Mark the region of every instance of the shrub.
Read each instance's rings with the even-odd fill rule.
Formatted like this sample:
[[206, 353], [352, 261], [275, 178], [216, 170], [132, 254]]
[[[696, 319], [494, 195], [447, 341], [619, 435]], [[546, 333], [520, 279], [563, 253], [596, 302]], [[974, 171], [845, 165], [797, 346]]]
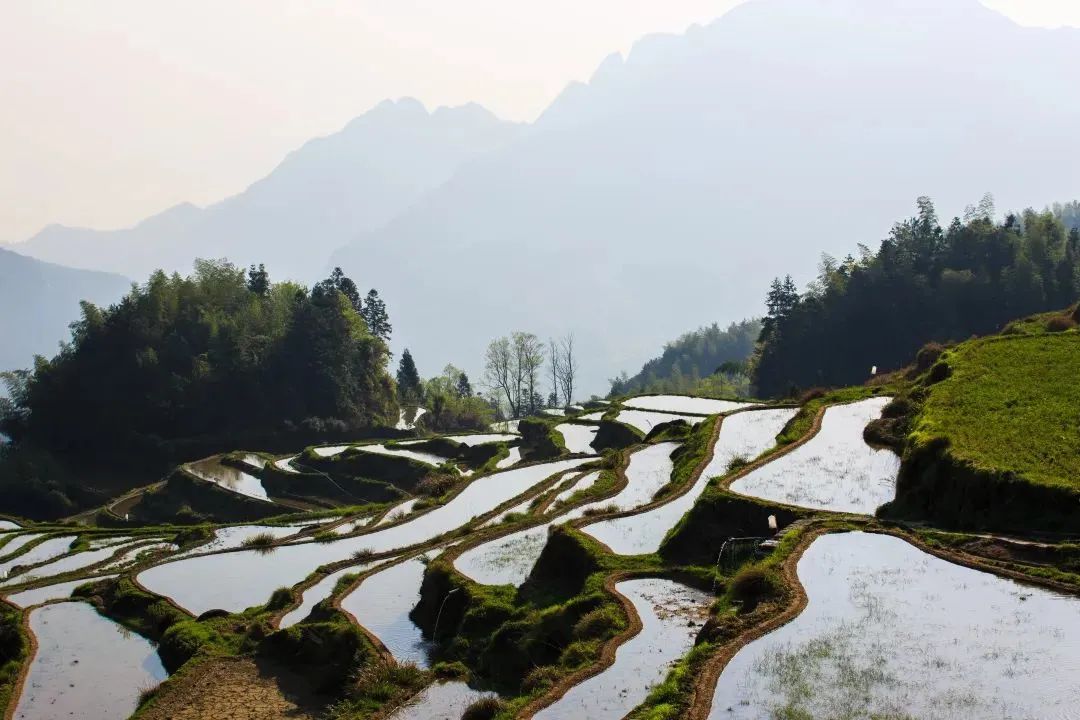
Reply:
[[1048, 320], [1045, 327], [1048, 332], [1054, 333], [1067, 331], [1077, 326], [1077, 321], [1068, 316], [1054, 316]]
[[936, 342], [926, 343], [917, 353], [915, 360], [915, 370], [916, 374], [920, 374], [934, 365], [946, 349], [942, 344]]
[[464, 479], [460, 475], [443, 472], [436, 472], [426, 476], [417, 484], [415, 489], [417, 493], [431, 497], [439, 497], [450, 491]]
[[596, 645], [595, 641], [577, 641], [567, 646], [562, 653], [560, 657], [560, 664], [569, 669], [575, 668], [592, 662], [596, 654]]
[[797, 401], [799, 405], [803, 405], [813, 400], [823, 398], [826, 394], [826, 389], [821, 387], [816, 387], [805, 390], [798, 398]]
[[460, 661], [454, 662], [442, 662], [436, 663], [432, 669], [433, 674], [439, 679], [448, 680], [467, 680], [470, 675], [468, 668]]
[[141, 687], [138, 693], [137, 707], [141, 707], [155, 697], [158, 693], [160, 689], [160, 684], [154, 684]]
[[731, 458], [728, 463], [726, 470], [729, 473], [734, 472], [743, 468], [750, 464], [750, 460], [744, 456], [738, 455]]
[[289, 606], [293, 603], [295, 599], [291, 588], [287, 587], [280, 587], [273, 592], [266, 606], [267, 610], [279, 610]]
[[548, 689], [556, 684], [561, 676], [559, 669], [551, 665], [538, 667], [531, 671], [523, 680], [521, 684], [521, 693], [530, 694], [535, 691]]
[[464, 712], [461, 717], [461, 720], [492, 720], [507, 707], [506, 703], [498, 697], [486, 697], [473, 702]]
[[274, 535], [268, 532], [262, 532], [247, 538], [241, 543], [244, 548], [267, 549], [272, 547], [276, 540]]
[[911, 413], [912, 407], [910, 400], [904, 397], [896, 397], [885, 406], [882, 411], [882, 417], [891, 419], [905, 416]]
[[1080, 323], [1080, 305], [1079, 303], [1073, 311], [1071, 315], [1072, 320], [1077, 323]]
[[375, 557], [376, 553], [370, 548], [362, 548], [355, 551], [351, 554], [351, 559], [356, 562], [361, 563], [369, 562]]
[[950, 377], [952, 373], [952, 368], [946, 361], [940, 361], [933, 365], [928, 376], [929, 383], [938, 383]]
[[594, 609], [586, 614], [574, 625], [573, 634], [575, 638], [584, 639], [600, 638], [605, 636], [622, 625], [622, 621], [611, 606]]
[[780, 594], [780, 584], [773, 574], [759, 567], [747, 567], [738, 572], [731, 582], [728, 589], [731, 599], [740, 603], [744, 611], [752, 610], [761, 602], [775, 597]]

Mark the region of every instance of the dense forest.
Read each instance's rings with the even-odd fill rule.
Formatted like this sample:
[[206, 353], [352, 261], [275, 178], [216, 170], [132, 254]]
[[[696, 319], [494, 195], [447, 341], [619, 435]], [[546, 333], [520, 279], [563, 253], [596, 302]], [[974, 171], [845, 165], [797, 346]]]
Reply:
[[1070, 305], [1080, 297], [1080, 203], [1061, 204], [1040, 212], [1028, 210], [995, 223], [992, 197], [988, 196], [942, 229], [930, 198], [919, 198], [917, 215], [895, 225], [876, 253], [860, 244], [858, 257], [849, 256], [840, 261], [824, 256], [817, 279], [801, 294], [790, 278], [774, 281], [767, 297], [767, 311], [752, 368], [753, 384], [762, 396], [777, 396], [814, 386], [840, 386], [863, 382], [875, 366], [880, 370], [896, 369], [908, 363], [922, 344], [932, 341], [955, 341], [1000, 330], [1008, 320]]
[[760, 321], [752, 319], [730, 324], [725, 330], [715, 323], [684, 334], [674, 341], [666, 344], [660, 357], [649, 360], [636, 375], [630, 377], [625, 374], [611, 380], [611, 397], [635, 393], [691, 393], [716, 396], [746, 394], [749, 386], [745, 371], [745, 363], [752, 355], [761, 327]]
[[11, 398], [4, 402], [0, 428], [18, 443], [68, 454], [106, 455], [114, 453], [153, 455], [158, 446], [177, 439], [207, 436], [227, 437], [258, 432], [344, 430], [397, 423], [398, 413], [394, 382], [387, 371], [390, 325], [385, 306], [374, 289], [362, 298], [354, 282], [337, 269], [330, 277], [308, 289], [292, 282], [272, 283], [263, 267], [238, 268], [225, 261], [199, 260], [189, 278], [157, 272], [109, 309], [82, 303], [82, 319], [72, 325], [72, 338], [53, 359], [38, 358], [32, 370], [4, 374]]

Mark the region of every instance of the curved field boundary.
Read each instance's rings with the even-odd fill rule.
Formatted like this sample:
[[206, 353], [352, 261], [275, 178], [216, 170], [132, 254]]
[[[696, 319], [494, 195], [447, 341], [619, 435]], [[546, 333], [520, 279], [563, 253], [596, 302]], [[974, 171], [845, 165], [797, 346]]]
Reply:
[[362, 573], [342, 592], [332, 596], [331, 606], [346, 616], [351, 623], [358, 628], [373, 646], [383, 660], [391, 664], [398, 664], [392, 653], [378, 637], [367, 628], [351, 613], [343, 608], [341, 604], [344, 598], [351, 594], [369, 577], [380, 572], [412, 560], [427, 551], [422, 551], [417, 553], [407, 554], [390, 562], [385, 563], [372, 568]]
[[522, 708], [516, 717], [522, 720], [528, 720], [541, 710], [554, 704], [573, 688], [583, 682], [602, 673], [614, 664], [618, 648], [640, 633], [643, 628], [643, 623], [632, 602], [618, 591], [616, 587], [617, 583], [627, 580], [643, 578], [661, 578], [678, 582], [670, 572], [651, 570], [639, 570], [635, 571], [618, 571], [606, 577], [603, 586], [604, 590], [618, 601], [628, 618], [628, 627], [606, 642], [597, 661], [590, 665], [564, 677], [541, 696], [537, 697]]
[[[782, 575], [793, 595], [787, 606], [778, 614], [765, 619], [740, 633], [734, 638], [721, 645], [708, 661], [695, 682], [686, 716], [686, 720], [708, 720], [715, 687], [723, 671], [732, 658], [748, 644], [769, 634], [795, 619], [806, 607], [808, 598], [797, 573], [797, 565], [806, 549], [821, 535], [851, 531], [844, 528], [817, 526], [807, 532], [781, 566]], [[896, 537], [939, 559], [974, 570], [1008, 578], [1026, 584], [1080, 596], [1080, 588], [1057, 582], [1051, 579], [1032, 576], [1008, 568], [1004, 568], [962, 552], [931, 547], [918, 538], [902, 530], [894, 528], [864, 527], [860, 531]]]
[[[534, 508], [532, 514], [537, 516], [541, 516], [545, 515], [553, 503], [558, 493], [551, 492], [545, 499]], [[573, 472], [563, 477], [563, 484], [569, 482], [571, 486], [575, 486], [582, 478], [592, 472], [596, 472], [595, 468], [578, 472]], [[556, 489], [553, 486], [552, 490]]]
[[715, 687], [723, 670], [738, 651], [750, 643], [772, 632], [795, 619], [806, 608], [808, 597], [797, 575], [797, 565], [803, 554], [816, 538], [831, 531], [827, 528], [818, 527], [811, 530], [802, 537], [796, 547], [781, 565], [781, 572], [791, 593], [788, 603], [779, 613], [766, 618], [741, 632], [734, 638], [723, 644], [707, 662], [694, 684], [685, 718], [689, 720], [707, 720], [711, 707]]
[[[675, 492], [638, 508], [594, 517], [580, 518], [569, 522], [571, 527], [584, 530], [588, 525], [608, 520], [624, 518], [644, 513], [663, 506], [688, 493], [695, 485], [713, 457], [722, 427], [724, 418], [741, 413], [759, 411], [765, 409], [778, 409], [798, 407], [790, 404], [781, 404], [739, 409], [719, 416], [715, 429], [710, 438], [704, 455], [687, 480]], [[819, 430], [824, 411], [823, 407], [816, 416], [807, 436], [767, 455], [761, 456], [721, 481], [721, 485], [724, 489], [737, 479], [783, 454], [808, 441]], [[608, 553], [615, 554], [607, 545], [590, 534], [590, 538], [597, 543]]]
[[[559, 516], [550, 517], [542, 515], [538, 508], [527, 524], [512, 523], [505, 526], [499, 525], [485, 529], [484, 533], [464, 541], [447, 550], [446, 557], [450, 564], [452, 572], [467, 583], [478, 585], [475, 581], [459, 571], [454, 564], [457, 558], [464, 552], [497, 539], [558, 520]], [[617, 480], [610, 489], [602, 495], [588, 498], [571, 507], [566, 508], [567, 512], [581, 506], [605, 500], [615, 496], [625, 488], [628, 482], [625, 471], [629, 461], [630, 453], [625, 453], [621, 461], [613, 470]], [[485, 517], [496, 517], [500, 512], [519, 504], [511, 500], [490, 513]], [[558, 480], [540, 493], [547, 492], [554, 488]], [[585, 474], [592, 471], [587, 469], [580, 474]]]

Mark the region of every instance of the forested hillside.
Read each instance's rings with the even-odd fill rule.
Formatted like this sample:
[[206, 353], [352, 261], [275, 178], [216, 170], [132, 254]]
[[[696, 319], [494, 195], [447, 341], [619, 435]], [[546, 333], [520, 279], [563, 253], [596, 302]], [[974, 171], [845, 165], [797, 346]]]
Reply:
[[376, 292], [362, 299], [354, 283], [339, 271], [310, 289], [290, 282], [272, 283], [262, 268], [245, 271], [224, 261], [198, 261], [192, 277], [156, 273], [109, 309], [83, 302], [81, 320], [73, 326], [71, 342], [59, 354], [28, 371], [5, 374], [14, 402], [6, 403], [2, 427], [18, 443], [68, 453], [85, 452], [96, 458], [110, 453], [153, 454], [159, 444], [181, 438], [296, 429], [350, 429], [398, 421], [394, 384], [387, 371], [389, 322]]
[[842, 386], [865, 381], [874, 366], [884, 371], [906, 365], [922, 345], [931, 341], [954, 341], [997, 331], [1010, 319], [1071, 305], [1080, 295], [1080, 203], [1061, 204], [1040, 212], [1031, 210], [1009, 215], [1000, 223], [993, 220], [993, 201], [988, 197], [943, 229], [930, 198], [919, 198], [917, 215], [896, 224], [875, 253], [860, 243], [858, 257], [850, 255], [839, 261], [825, 255], [816, 281], [800, 294], [790, 278], [774, 281], [768, 295], [760, 346], [753, 365], [753, 381], [760, 395], [775, 396], [814, 386]]
[[745, 364], [752, 354], [762, 325], [756, 318], [732, 323], [726, 328], [722, 328], [716, 323], [685, 333], [675, 340], [666, 344], [661, 355], [646, 362], [636, 375], [630, 377], [625, 374], [611, 380], [611, 395], [615, 396], [636, 393], [664, 392], [710, 394], [733, 394], [746, 388]]

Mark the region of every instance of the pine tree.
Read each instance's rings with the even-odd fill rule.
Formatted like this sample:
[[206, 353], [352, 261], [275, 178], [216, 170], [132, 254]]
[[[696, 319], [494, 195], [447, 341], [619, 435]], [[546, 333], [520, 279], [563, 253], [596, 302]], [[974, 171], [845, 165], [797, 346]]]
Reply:
[[269, 276], [264, 265], [260, 263], [257, 268], [253, 263], [248, 270], [247, 286], [248, 290], [260, 296], [266, 296], [270, 288]]
[[398, 394], [400, 403], [413, 402], [419, 402], [421, 391], [421, 381], [413, 358], [409, 350], [405, 349], [400, 360], [397, 372]]
[[462, 371], [458, 377], [456, 388], [458, 397], [464, 399], [472, 396], [473, 392], [470, 382], [466, 373]]
[[360, 312], [368, 326], [369, 331], [375, 336], [388, 343], [392, 332], [392, 328], [384, 301], [379, 296], [377, 290], [371, 289], [367, 294], [366, 299]]

